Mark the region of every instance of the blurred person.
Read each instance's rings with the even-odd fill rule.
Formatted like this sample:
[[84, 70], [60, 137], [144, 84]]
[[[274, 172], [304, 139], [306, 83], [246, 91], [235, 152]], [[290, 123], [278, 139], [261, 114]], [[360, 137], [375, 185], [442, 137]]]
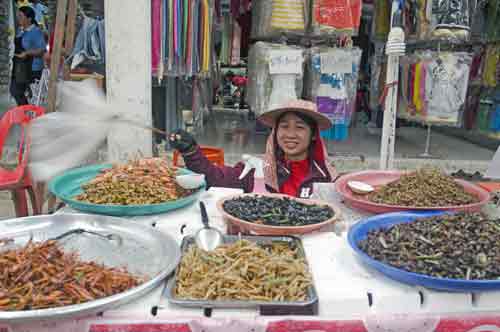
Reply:
[[43, 32], [41, 31], [35, 18], [35, 11], [29, 6], [23, 6], [18, 9], [17, 18], [20, 29], [15, 39], [15, 48], [13, 60], [13, 68], [10, 88], [10, 92], [18, 105], [23, 105], [28, 104], [26, 93], [30, 84], [36, 79], [40, 79], [44, 65], [43, 58], [46, 48], [46, 44]]

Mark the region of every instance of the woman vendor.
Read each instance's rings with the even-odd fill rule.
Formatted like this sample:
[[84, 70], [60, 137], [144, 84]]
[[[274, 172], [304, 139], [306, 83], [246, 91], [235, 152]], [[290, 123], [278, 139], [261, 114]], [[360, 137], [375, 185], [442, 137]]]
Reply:
[[[327, 117], [318, 112], [315, 103], [303, 100], [294, 100], [261, 115], [258, 120], [273, 129], [267, 140], [266, 151], [264, 163], [264, 181], [269, 192], [280, 193], [302, 198], [308, 198], [312, 195], [313, 183], [324, 182], [332, 182], [337, 178], [334, 168], [328, 164], [327, 155], [324, 143], [320, 137], [320, 131], [328, 128], [332, 125]], [[192, 136], [183, 130], [178, 130], [169, 136], [170, 145], [181, 153], [187, 168], [197, 173], [205, 175], [208, 187], [215, 186], [233, 188], [240, 188], [247, 192], [252, 192], [254, 187], [254, 170], [250, 171], [245, 177], [239, 179], [245, 165], [241, 162], [233, 167], [214, 165], [203, 155], [198, 145]]]
[[35, 11], [29, 6], [19, 7], [18, 14], [18, 22], [21, 30], [15, 40], [15, 52], [13, 60], [13, 69], [10, 87], [10, 93], [15, 99], [18, 105], [28, 104], [26, 93], [30, 84], [36, 79], [40, 79], [43, 68], [43, 57], [46, 46], [44, 34], [38, 26], [35, 17]]

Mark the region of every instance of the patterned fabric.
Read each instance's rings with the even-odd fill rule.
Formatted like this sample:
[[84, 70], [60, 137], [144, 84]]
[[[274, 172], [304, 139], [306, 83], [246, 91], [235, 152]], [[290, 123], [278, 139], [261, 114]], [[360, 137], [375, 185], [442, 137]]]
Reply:
[[305, 23], [304, 0], [273, 0], [272, 9], [271, 25], [273, 28], [287, 30], [305, 30]]

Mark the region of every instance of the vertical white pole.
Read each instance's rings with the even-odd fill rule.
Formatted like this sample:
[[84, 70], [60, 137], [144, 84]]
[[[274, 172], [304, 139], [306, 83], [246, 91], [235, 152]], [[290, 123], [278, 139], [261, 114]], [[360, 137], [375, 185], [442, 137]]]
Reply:
[[[106, 84], [108, 101], [116, 111], [123, 112], [126, 118], [146, 126], [152, 126], [152, 86], [151, 63], [151, 1], [124, 0], [116, 1], [105, 1], [106, 59]], [[141, 156], [147, 157], [152, 155], [152, 134], [146, 130], [125, 124], [114, 124], [108, 136], [108, 159], [113, 162], [123, 162]]]
[[[382, 132], [380, 159], [380, 168], [383, 170], [394, 168], [394, 152], [396, 133], [397, 100], [398, 96], [398, 85], [396, 84], [399, 74], [399, 58], [404, 52], [404, 31], [399, 27], [392, 27], [390, 31], [386, 48], [386, 53], [388, 57], [386, 80], [388, 87], [384, 108], [384, 116]], [[395, 14], [399, 7], [399, 1], [395, 0], [392, 5], [391, 24], [392, 25]]]

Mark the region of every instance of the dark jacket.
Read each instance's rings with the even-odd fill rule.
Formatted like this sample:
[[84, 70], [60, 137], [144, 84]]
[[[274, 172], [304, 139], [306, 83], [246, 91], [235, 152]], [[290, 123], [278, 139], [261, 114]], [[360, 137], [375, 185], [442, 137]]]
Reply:
[[[240, 162], [233, 167], [229, 166], [218, 166], [209, 161], [202, 153], [198, 146], [193, 152], [183, 155], [184, 161], [187, 168], [196, 173], [205, 174], [207, 187], [221, 187], [242, 189], [247, 193], [252, 192], [254, 187], [254, 170], [250, 171], [242, 180], [238, 179], [244, 168], [244, 164]], [[305, 178], [301, 185], [298, 193], [298, 197], [305, 198], [309, 198], [313, 191], [313, 183], [324, 182], [333, 182], [334, 180], [328, 171], [324, 162], [313, 161], [310, 166], [310, 172]], [[279, 188], [288, 178], [290, 173], [285, 161], [278, 161], [277, 166], [277, 177]], [[272, 187], [266, 184], [266, 189], [270, 192], [277, 192]]]

